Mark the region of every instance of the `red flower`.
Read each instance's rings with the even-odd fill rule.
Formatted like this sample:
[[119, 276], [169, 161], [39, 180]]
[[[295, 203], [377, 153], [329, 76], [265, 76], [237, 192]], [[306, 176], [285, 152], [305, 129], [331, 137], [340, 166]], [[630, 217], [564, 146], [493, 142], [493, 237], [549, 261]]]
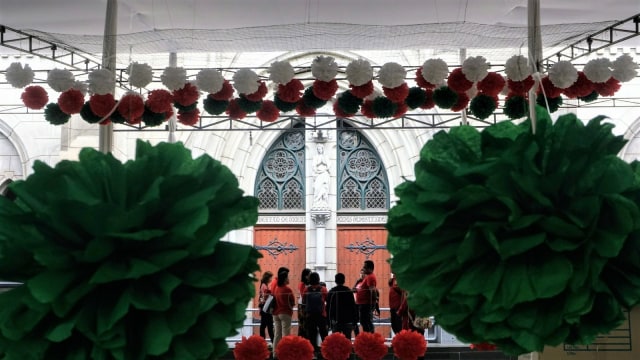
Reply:
[[79, 113], [84, 105], [84, 96], [81, 91], [72, 88], [61, 93], [58, 99], [58, 104], [61, 111], [69, 115]]
[[461, 68], [455, 68], [449, 75], [447, 81], [447, 86], [457, 93], [461, 93], [466, 91], [472, 87], [473, 83], [467, 79], [463, 72]]
[[259, 83], [259, 87], [257, 91], [251, 94], [244, 94], [245, 98], [250, 101], [257, 102], [262, 100], [266, 95], [268, 91], [268, 89], [264, 81], [260, 81]]
[[109, 114], [114, 110], [116, 103], [113, 94], [108, 93], [103, 95], [95, 94], [90, 97], [89, 103], [91, 111], [97, 116], [104, 117]]
[[316, 113], [316, 109], [312, 107], [310, 107], [304, 104], [304, 102], [300, 101], [296, 107], [296, 111], [299, 115], [304, 117], [309, 116], [314, 116]]
[[284, 85], [279, 84], [277, 94], [280, 99], [281, 100], [286, 102], [293, 103], [297, 102], [302, 96], [301, 91], [304, 90], [304, 86], [300, 80], [296, 79], [293, 79]]
[[318, 98], [326, 101], [330, 99], [334, 96], [338, 89], [337, 81], [334, 79], [328, 82], [319, 80], [315, 80], [312, 87], [313, 94]]
[[147, 97], [146, 106], [153, 112], [158, 113], [162, 113], [172, 111], [173, 96], [168, 90], [162, 89], [157, 89], [149, 92]]
[[426, 97], [424, 102], [420, 107], [421, 109], [425, 109], [426, 110], [431, 109], [435, 107], [435, 103], [433, 99], [433, 90], [429, 90], [426, 90]]
[[362, 332], [355, 338], [354, 347], [355, 353], [363, 360], [381, 360], [384, 356], [388, 354], [388, 349], [384, 342], [384, 339], [381, 334], [377, 333]]
[[343, 333], [337, 332], [333, 333], [325, 338], [321, 345], [321, 352], [324, 359], [329, 360], [344, 360], [349, 358], [351, 354], [352, 350], [352, 345], [351, 340], [346, 338]]
[[258, 110], [256, 114], [259, 119], [266, 122], [272, 122], [278, 119], [279, 115], [279, 109], [275, 105], [273, 101], [269, 100], [263, 100], [260, 110]]
[[276, 357], [280, 360], [312, 360], [314, 353], [314, 349], [310, 341], [302, 337], [295, 335], [286, 335], [280, 340], [275, 350]]
[[427, 349], [427, 343], [423, 335], [418, 332], [406, 330], [402, 330], [392, 338], [392, 346], [395, 356], [402, 360], [415, 360], [419, 357], [423, 357]]
[[233, 97], [234, 90], [232, 86], [229, 82], [229, 81], [225, 79], [223, 83], [222, 89], [215, 93], [208, 95], [215, 100], [228, 100]]
[[236, 99], [233, 99], [229, 101], [229, 104], [225, 112], [228, 114], [231, 119], [233, 119], [237, 120], [245, 118], [248, 114], [241, 108]]
[[595, 91], [601, 96], [612, 96], [621, 88], [620, 81], [612, 77], [609, 80], [603, 83], [594, 83]]
[[183, 106], [189, 106], [193, 104], [198, 100], [199, 96], [199, 92], [196, 86], [195, 86], [190, 83], [186, 83], [183, 88], [173, 91], [173, 95], [174, 101]]
[[465, 93], [458, 93], [458, 95], [457, 102], [451, 107], [451, 111], [457, 112], [461, 111], [466, 108], [469, 104], [470, 100], [469, 96]]
[[477, 344], [471, 344], [470, 347], [472, 350], [485, 351], [493, 351], [497, 349], [497, 346], [493, 344], [485, 343], [481, 343]]
[[568, 88], [564, 89], [564, 93], [567, 97], [572, 99], [580, 97], [584, 97], [592, 93], [595, 89], [594, 83], [587, 78], [582, 71], [578, 71], [578, 77], [575, 83]]
[[271, 355], [266, 342], [263, 338], [258, 335], [253, 335], [248, 338], [243, 336], [241, 341], [237, 343], [233, 351], [234, 358], [238, 360], [263, 360], [268, 359]]
[[489, 72], [485, 78], [478, 82], [477, 88], [481, 92], [491, 96], [497, 96], [502, 90], [504, 88], [505, 82], [504, 78], [496, 72]]
[[134, 119], [139, 118], [143, 115], [144, 111], [144, 101], [140, 95], [130, 93], [123, 96], [118, 103], [118, 111], [128, 122]]
[[196, 109], [189, 111], [179, 113], [177, 117], [178, 121], [179, 122], [185, 125], [192, 126], [196, 124], [199, 121], [200, 115], [199, 109], [196, 108]]
[[507, 81], [509, 92], [520, 96], [526, 96], [526, 94], [531, 88], [535, 83], [531, 75], [527, 77], [527, 78], [521, 81], [513, 81], [509, 79]]
[[398, 103], [404, 102], [407, 97], [409, 93], [409, 88], [407, 84], [403, 82], [403, 84], [394, 88], [388, 88], [383, 86], [383, 91], [386, 97], [392, 101]]
[[370, 100], [365, 100], [362, 105], [360, 111], [362, 115], [366, 117], [371, 119], [376, 118], [376, 116], [373, 110], [373, 102]]
[[433, 84], [424, 79], [423, 75], [422, 74], [422, 69], [421, 67], [416, 70], [416, 76], [415, 80], [418, 86], [419, 86], [425, 89], [433, 89], [436, 87], [435, 84]]
[[372, 81], [371, 81], [359, 86], [350, 85], [352, 95], [362, 99], [370, 95], [374, 90], [374, 86]]
[[43, 108], [48, 102], [48, 95], [46, 91], [43, 87], [35, 85], [35, 86], [27, 86], [21, 96], [22, 101], [27, 108], [34, 110], [38, 110]]
[[548, 98], [556, 98], [560, 96], [562, 92], [562, 89], [556, 88], [550, 80], [548, 76], [544, 76], [541, 81], [541, 85], [538, 91], [538, 94], [541, 94], [543, 89], [544, 89], [544, 95]]

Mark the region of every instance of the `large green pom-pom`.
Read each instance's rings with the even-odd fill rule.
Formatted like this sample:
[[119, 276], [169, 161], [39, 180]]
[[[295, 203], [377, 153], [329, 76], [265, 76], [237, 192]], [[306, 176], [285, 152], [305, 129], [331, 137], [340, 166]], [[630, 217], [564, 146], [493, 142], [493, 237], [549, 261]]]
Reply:
[[409, 93], [405, 101], [405, 102], [410, 109], [415, 109], [423, 105], [427, 98], [427, 94], [425, 90], [420, 87], [413, 87], [409, 89]]
[[64, 161], [52, 168], [41, 162], [34, 163], [34, 173], [25, 180], [12, 183], [9, 188], [17, 197], [14, 202], [0, 196], [0, 278], [25, 284], [0, 295], [0, 359], [215, 359], [227, 351], [226, 338], [243, 325], [246, 305], [255, 292], [252, 273], [258, 269], [257, 260], [260, 255], [253, 247], [220, 240], [229, 231], [253, 225], [257, 219], [258, 199], [244, 195], [234, 175], [224, 165], [206, 155], [193, 160], [190, 152], [181, 144], [162, 143], [154, 147], [139, 140], [135, 160], [121, 163], [111, 155], [88, 149], [81, 150], [78, 162]]
[[274, 96], [274, 100], [273, 100], [275, 105], [280, 111], [284, 112], [288, 112], [294, 110], [298, 104], [297, 102], [286, 102], [280, 99], [276, 93]]
[[216, 100], [211, 97], [212, 96], [208, 96], [203, 100], [204, 110], [212, 115], [219, 115], [225, 112], [229, 104], [229, 100]]
[[62, 111], [57, 103], [49, 103], [44, 110], [44, 114], [45, 118], [50, 124], [55, 125], [61, 125], [66, 123], [70, 120], [70, 115]]
[[433, 91], [433, 100], [436, 105], [437, 106], [442, 109], [449, 109], [457, 103], [458, 97], [457, 93], [447, 86], [441, 86]]
[[392, 270], [396, 275], [400, 286], [409, 292], [409, 304], [419, 315], [434, 315], [438, 324], [465, 343], [493, 343], [506, 353], [519, 354], [541, 350], [547, 345], [590, 343], [599, 334], [607, 333], [624, 321], [623, 309], [632, 307], [640, 301], [640, 176], [637, 164], [630, 165], [616, 156], [625, 143], [622, 137], [612, 135], [610, 124], [602, 123], [602, 116], [584, 124], [572, 114], [561, 116], [554, 125], [545, 110], [537, 108], [537, 131], [532, 135], [530, 120], [518, 125], [508, 122], [500, 122], [480, 132], [473, 127], [464, 126], [437, 133], [423, 148], [415, 168], [416, 181], [407, 181], [395, 189], [400, 201], [390, 210], [387, 226], [389, 233], [388, 248], [392, 255]]
[[348, 114], [355, 114], [359, 109], [363, 102], [363, 100], [353, 95], [350, 90], [347, 90], [338, 97], [338, 105], [342, 111]]

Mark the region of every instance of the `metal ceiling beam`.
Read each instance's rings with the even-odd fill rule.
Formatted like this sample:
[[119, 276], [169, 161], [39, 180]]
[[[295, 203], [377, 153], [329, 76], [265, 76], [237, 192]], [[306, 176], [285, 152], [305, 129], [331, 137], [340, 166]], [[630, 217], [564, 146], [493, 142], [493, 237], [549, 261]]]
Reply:
[[611, 46], [622, 42], [640, 35], [640, 13], [616, 23], [602, 30], [587, 36], [573, 43], [561, 50], [543, 59], [544, 66], [548, 68], [559, 61], [571, 61], [590, 54], [599, 50], [611, 47]]

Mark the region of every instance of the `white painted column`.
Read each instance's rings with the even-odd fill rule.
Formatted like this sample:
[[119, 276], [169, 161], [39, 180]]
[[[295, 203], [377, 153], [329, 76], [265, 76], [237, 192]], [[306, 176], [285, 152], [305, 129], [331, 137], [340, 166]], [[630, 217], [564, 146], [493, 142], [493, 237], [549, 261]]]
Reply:
[[[115, 77], [116, 58], [117, 48], [116, 50], [117, 40], [117, 0], [108, 0], [107, 3], [105, 24], [103, 42], [102, 68], [113, 71]], [[99, 150], [104, 153], [108, 153], [112, 151], [113, 145], [113, 124], [106, 125], [99, 125]], [[115, 85], [112, 91], [115, 92]]]
[[311, 135], [314, 141], [314, 152], [312, 172], [313, 176], [313, 194], [311, 210], [311, 218], [315, 226], [315, 238], [316, 248], [314, 269], [320, 276], [321, 281], [327, 281], [326, 276], [326, 271], [327, 267], [326, 260], [326, 226], [331, 214], [328, 200], [331, 180], [330, 171], [336, 167], [330, 167], [325, 146], [328, 139], [328, 132], [319, 130]]
[[[177, 111], [174, 111], [172, 116], [171, 117], [168, 121], [168, 128], [169, 132], [168, 141], [170, 143], [175, 143], [176, 141], [175, 133], [177, 128], [177, 119], [176, 115]], [[169, 66], [173, 68], [177, 67], [177, 53], [173, 52], [171, 52], [169, 56]]]
[[[461, 48], [459, 51], [459, 60], [461, 67], [467, 56], [466, 48]], [[467, 125], [468, 123], [467, 113], [466, 108], [461, 110], [461, 124], [463, 125]], [[475, 82], [472, 86], [476, 86]]]
[[529, 53], [528, 56], [532, 74], [535, 82], [533, 87], [529, 91], [528, 95], [529, 107], [529, 115], [531, 119], [532, 132], [536, 133], [536, 116], [535, 112], [536, 102], [536, 93], [539, 85], [540, 73], [540, 64], [542, 57], [542, 47], [540, 25], [540, 0], [528, 0], [528, 49]]

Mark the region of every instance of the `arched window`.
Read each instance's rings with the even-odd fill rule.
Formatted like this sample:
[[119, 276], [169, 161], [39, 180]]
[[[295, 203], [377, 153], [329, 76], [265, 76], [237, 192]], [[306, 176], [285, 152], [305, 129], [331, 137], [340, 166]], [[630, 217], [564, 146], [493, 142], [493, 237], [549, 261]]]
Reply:
[[387, 176], [384, 166], [376, 150], [362, 134], [342, 121], [342, 129], [338, 131], [338, 210], [356, 209], [361, 210], [387, 210], [389, 206], [389, 190]]
[[305, 160], [305, 132], [294, 128], [286, 132], [279, 137], [267, 152], [260, 167], [256, 180], [255, 195], [260, 201], [259, 209], [270, 210], [304, 210], [305, 206], [304, 198]]

